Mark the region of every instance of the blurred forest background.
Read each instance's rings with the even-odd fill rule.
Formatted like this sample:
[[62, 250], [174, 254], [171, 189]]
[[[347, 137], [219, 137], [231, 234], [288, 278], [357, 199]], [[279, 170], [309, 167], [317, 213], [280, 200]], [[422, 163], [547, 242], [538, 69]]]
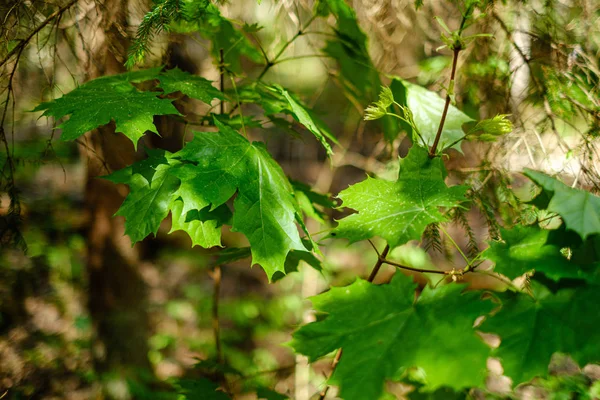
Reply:
[[[145, 156], [144, 147], [178, 150], [184, 138], [203, 124], [165, 116], [154, 118], [161, 136], [146, 134], [137, 150], [110, 124], [74, 142], [59, 142], [54, 121], [31, 112], [40, 102], [54, 99], [93, 78], [124, 72], [128, 51], [143, 17], [153, 5], [145, 0], [3, 0], [0, 4], [1, 29], [0, 34], [0, 398], [13, 399], [168, 399], [168, 380], [175, 377], [195, 378], [223, 374], [213, 363], [216, 357], [212, 321], [215, 251], [194, 247], [182, 231], [167, 235], [171, 225], [162, 226], [156, 238], [148, 238], [134, 246], [124, 234], [122, 217], [112, 218], [127, 192], [124, 188], [97, 178]], [[498, 235], [494, 215], [512, 212], [506, 206], [530, 197], [532, 189], [518, 173], [525, 166], [558, 175], [571, 186], [600, 193], [598, 138], [600, 131], [599, 61], [600, 57], [600, 3], [595, 0], [495, 1], [471, 29], [472, 33], [491, 33], [495, 38], [478, 40], [461, 54], [456, 87], [456, 105], [474, 118], [490, 118], [497, 114], [510, 114], [516, 130], [495, 144], [466, 143], [464, 155], [452, 151], [446, 161], [451, 180], [486, 186], [496, 205], [466, 216], [472, 233], [459, 235], [463, 249], [485, 248], [485, 241]], [[340, 77], [339, 61], [323, 52], [332, 31], [331, 17], [312, 20], [314, 3], [310, 0], [231, 1], [218, 4], [221, 11], [249, 40], [233, 69], [237, 80], [261, 75], [300, 94], [328, 125], [339, 141], [331, 162], [317, 142], [300, 129], [294, 138], [275, 125], [265, 130], [251, 130], [251, 138], [265, 140], [271, 153], [289, 176], [332, 196], [369, 174], [394, 177], [393, 160], [405, 155], [411, 141], [401, 134], [390, 146], [384, 141], [381, 124], [363, 122], [362, 110], [377, 97], [379, 86], [352, 95]], [[223, 265], [220, 310], [223, 351], [230, 367], [243, 373], [232, 385], [271, 388], [300, 400], [310, 398], [326, 378], [327, 360], [311, 369], [285, 345], [293, 328], [312, 318], [307, 297], [365, 275], [377, 256], [365, 242], [348, 248], [344, 242], [332, 242], [324, 251], [322, 275], [307, 266], [271, 285], [261, 269], [244, 260]], [[441, 28], [433, 18], [439, 15], [450, 27], [460, 24], [459, 1], [426, 1], [417, 12], [414, 0], [351, 0], [361, 27], [368, 36], [368, 52], [384, 83], [395, 75], [441, 93], [448, 80], [452, 52], [439, 48]], [[215, 38], [185, 33], [185, 25], [153, 36], [145, 65], [175, 67], [218, 82], [219, 72], [213, 55]], [[517, 395], [532, 398], [569, 398], [574, 393], [587, 393], [592, 382], [600, 378], [597, 367], [582, 369], [562, 361], [563, 373], [520, 389]], [[443, 243], [428, 250], [430, 262], [445, 270], [455, 267], [454, 251]], [[494, 383], [488, 398], [512, 397], [501, 378]], [[230, 247], [246, 245], [240, 234], [226, 231], [222, 242]], [[200, 116], [209, 109], [184, 101], [183, 115], [192, 110]], [[332, 223], [310, 221], [309, 231], [325, 231]], [[310, 19], [309, 33], [287, 43]], [[423, 253], [404, 253], [407, 262], [418, 262]], [[476, 276], [475, 286], [499, 284]], [[265, 69], [262, 51], [277, 63]], [[377, 281], [390, 279], [391, 267]], [[233, 90], [230, 79], [225, 81], [225, 90]], [[409, 389], [398, 387], [398, 397]]]

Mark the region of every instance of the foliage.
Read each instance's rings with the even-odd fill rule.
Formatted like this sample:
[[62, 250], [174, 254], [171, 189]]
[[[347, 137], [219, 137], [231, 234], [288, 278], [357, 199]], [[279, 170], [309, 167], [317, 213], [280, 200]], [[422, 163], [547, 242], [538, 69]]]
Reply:
[[[92, 130], [111, 123], [136, 146], [146, 132], [161, 133], [155, 117], [197, 126], [192, 138], [176, 150], [146, 148], [146, 157], [103, 177], [112, 183], [126, 185], [130, 191], [114, 216], [125, 218], [125, 232], [134, 244], [159, 233], [163, 224], [171, 222], [170, 234], [185, 232], [194, 246], [210, 249], [205, 263], [215, 283], [213, 298], [206, 287], [190, 290], [190, 298], [213, 308], [198, 311], [203, 320], [211, 320], [216, 347], [203, 343], [198, 348], [215, 359], [201, 362], [191, 376], [169, 382], [165, 397], [226, 399], [247, 391], [267, 399], [287, 398], [247, 372], [254, 360], [240, 359], [231, 343], [241, 337], [236, 330], [251, 329], [258, 319], [271, 319], [282, 325], [285, 313], [275, 306], [258, 310], [256, 304], [281, 300], [265, 298], [221, 304], [235, 322], [219, 331], [219, 289], [222, 267], [251, 257], [250, 266], [259, 264], [269, 282], [287, 283], [303, 263], [329, 277], [328, 251], [321, 252], [320, 247], [333, 248], [338, 238], [355, 245], [368, 240], [377, 256], [371, 276], [311, 297], [317, 320], [297, 326], [289, 347], [313, 363], [337, 351], [331, 373], [321, 389], [336, 385], [343, 399], [386, 399], [386, 382], [399, 382], [416, 387], [410, 398], [463, 398], [468, 390], [486, 390], [487, 359], [496, 356], [515, 387], [547, 377], [552, 355], [563, 352], [581, 365], [600, 362], [597, 306], [600, 289], [600, 199], [588, 190], [571, 187], [542, 172], [526, 169], [527, 184], [541, 190], [525, 205], [502, 172], [490, 167], [488, 160], [464, 173], [452, 162], [485, 149], [497, 149], [519, 122], [503, 110], [461, 112], [458, 60], [464, 49], [491, 35], [482, 31], [466, 36], [465, 31], [494, 13], [495, 1], [454, 1], [461, 18], [454, 31], [440, 18], [441, 41], [452, 53], [450, 76], [443, 99], [435, 91], [402, 78], [380, 74], [370, 56], [367, 37], [360, 26], [354, 9], [342, 0], [317, 0], [311, 15], [271, 59], [258, 36], [260, 28], [224, 17], [219, 4], [204, 0], [156, 1], [140, 24], [126, 63], [131, 72], [101, 77], [82, 84], [61, 97], [40, 104], [32, 110], [61, 121], [62, 140], [73, 141]], [[308, 98], [266, 75], [294, 40], [312, 34], [325, 36], [321, 56], [335, 59], [330, 64], [347, 109], [361, 110], [364, 121], [380, 120], [376, 140], [384, 150], [368, 159], [398, 169], [397, 180], [385, 179], [390, 173], [365, 169], [368, 177], [338, 192], [336, 201], [309, 183], [291, 180], [269, 149], [268, 136], [273, 132], [299, 136], [293, 127], [302, 126], [319, 147], [326, 166], [335, 166], [355, 144], [336, 136], [326, 115]], [[131, 71], [146, 59], [154, 35], [164, 30], [199, 35], [211, 46], [207, 51], [220, 75], [220, 85], [177, 68], [156, 67]], [[533, 85], [544, 97], [541, 108], [556, 132], [556, 120], [583, 109], [591, 127], [597, 123], [597, 103], [584, 94], [594, 93], [593, 80], [576, 69], [568, 76], [581, 86], [564, 86], [561, 70], [539, 72], [528, 58], [523, 57], [533, 77], [542, 72], [547, 79]], [[487, 249], [480, 252], [481, 236], [468, 215], [483, 212], [490, 236]], [[460, 263], [445, 264], [424, 254], [427, 240], [437, 250], [462, 257]], [[396, 271], [388, 283], [372, 283], [383, 265], [394, 266]], [[157, 335], [151, 355], [156, 358], [175, 341]], [[462, 282], [474, 277], [491, 278], [494, 283], [477, 290]], [[400, 153], [397, 138], [404, 134], [411, 147]], [[463, 247], [449, 224], [454, 221], [465, 238]], [[308, 30], [314, 20], [329, 27], [326, 32]], [[170, 304], [172, 315], [182, 315], [186, 305]], [[182, 111], [187, 98], [201, 101], [188, 111]], [[484, 333], [498, 337], [501, 343], [493, 348]], [[245, 72], [249, 62], [260, 71], [256, 77]], [[487, 69], [483, 63], [464, 68], [468, 71]], [[301, 305], [291, 307], [297, 324]], [[242, 234], [234, 240], [222, 240], [229, 233]], [[427, 8], [422, 1], [415, 1], [415, 9]], [[7, 165], [9, 152], [0, 161]]]
[[[170, 71], [159, 77], [160, 68], [152, 69], [99, 78], [84, 84], [66, 95], [51, 102], [38, 105], [33, 111], [44, 111], [43, 116], [51, 116], [59, 119], [69, 115], [69, 119], [59, 126], [62, 131], [61, 140], [74, 140], [91, 130], [114, 121], [116, 126], [116, 132], [123, 132], [137, 148], [138, 140], [148, 131], [158, 133], [153, 123], [154, 115], [180, 114], [172, 104], [172, 100], [159, 98], [160, 92], [140, 91], [131, 84], [155, 79], [159, 79], [163, 90], [167, 93], [179, 91], [209, 103], [213, 98], [222, 98], [222, 95], [203, 78], [195, 78], [176, 70]], [[188, 88], [193, 84], [193, 91]]]
[[597, 362], [596, 344], [598, 340], [598, 332], [594, 328], [595, 318], [581, 318], [582, 315], [594, 315], [594, 308], [598, 301], [598, 287], [590, 285], [582, 289], [561, 289], [556, 294], [541, 285], [533, 284], [532, 297], [520, 294], [512, 294], [502, 297], [502, 308], [498, 313], [484, 322], [480, 329], [487, 331], [491, 331], [500, 335], [502, 342], [494, 354], [501, 359], [505, 372], [515, 383], [526, 382], [537, 376], [545, 376], [551, 356], [556, 352], [568, 354], [582, 365], [591, 362]]
[[551, 178], [544, 174], [536, 171], [526, 170], [525, 175], [542, 187], [542, 192], [532, 200], [533, 204], [540, 208], [553, 212], [559, 215], [563, 220], [567, 229], [574, 231], [584, 240], [591, 235], [600, 233], [600, 198], [588, 192], [571, 188], [561, 182]]
[[444, 171], [440, 158], [430, 159], [425, 149], [414, 146], [405, 159], [401, 161], [398, 181], [394, 182], [370, 178], [343, 191], [339, 196], [343, 202], [343, 206], [355, 209], [358, 213], [342, 219], [333, 234], [342, 238], [347, 238], [352, 242], [368, 239], [377, 236], [383, 237], [392, 248], [412, 240], [419, 240], [428, 224], [444, 221], [446, 217], [439, 211], [440, 207], [455, 207], [465, 200], [464, 194], [467, 187], [456, 186], [448, 188], [443, 181]]
[[[428, 147], [432, 146], [434, 141], [444, 106], [444, 100], [440, 98], [437, 94], [417, 85], [401, 80], [398, 81], [405, 92], [403, 97], [406, 97], [406, 106], [412, 113], [414, 122], [417, 129], [421, 136], [423, 145]], [[462, 129], [462, 125], [473, 120], [452, 105], [448, 109], [441, 136], [440, 149], [452, 146], [460, 151], [460, 142], [463, 138], [465, 134]], [[414, 136], [413, 141], [418, 142], [419, 137]]]
[[517, 226], [510, 230], [500, 229], [503, 242], [493, 241], [490, 246], [482, 255], [495, 263], [494, 271], [513, 279], [531, 271], [541, 273], [556, 281], [568, 278], [586, 279], [592, 281], [596, 278], [592, 275], [593, 270], [584, 265], [578, 264], [576, 256], [569, 259], [561, 252], [561, 246], [554, 241], [555, 232], [535, 226]]
[[[340, 385], [342, 399], [380, 398], [384, 380], [396, 378], [410, 368], [422, 369], [429, 390], [434, 390], [441, 386], [446, 386], [456, 389], [481, 385], [485, 375], [485, 360], [490, 350], [472, 328], [477, 317], [488, 313], [494, 306], [488, 301], [480, 301], [481, 293], [473, 291], [461, 294], [463, 287], [459, 285], [450, 285], [435, 289], [426, 288], [415, 301], [414, 291], [416, 286], [411, 279], [401, 274], [396, 274], [390, 283], [385, 285], [375, 285], [363, 280], [358, 280], [348, 287], [333, 288], [328, 292], [311, 299], [316, 310], [327, 314], [323, 320], [306, 325], [297, 331], [291, 344], [296, 351], [306, 355], [313, 361], [339, 348], [343, 348], [343, 356], [331, 379], [335, 383]], [[427, 346], [435, 346], [434, 352]]]
[[295, 222], [301, 220], [300, 209], [289, 181], [281, 169], [266, 151], [263, 144], [259, 142], [251, 143], [232, 129], [215, 119], [219, 132], [198, 132], [193, 140], [182, 150], [173, 154], [165, 152], [151, 154], [149, 158], [134, 165], [125, 171], [121, 170], [106, 178], [116, 183], [127, 183], [132, 191], [116, 214], [126, 217], [126, 233], [136, 242], [157, 231], [161, 222], [170, 211], [175, 214], [172, 230], [184, 230], [192, 237], [193, 242], [208, 247], [220, 245], [218, 229], [229, 217], [230, 212], [225, 203], [236, 193], [232, 228], [246, 235], [251, 245], [253, 264], [261, 264], [270, 279], [276, 271], [285, 272], [284, 264], [289, 250], [307, 250], [300, 238]]

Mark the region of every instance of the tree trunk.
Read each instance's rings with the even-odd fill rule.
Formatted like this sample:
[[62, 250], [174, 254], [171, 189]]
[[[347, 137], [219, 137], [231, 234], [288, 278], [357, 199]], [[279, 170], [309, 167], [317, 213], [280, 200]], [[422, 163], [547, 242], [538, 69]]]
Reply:
[[[137, 267], [138, 261], [137, 249], [131, 246], [129, 238], [124, 235], [124, 221], [122, 217], [112, 218], [127, 193], [125, 188], [97, 177], [130, 165], [136, 157], [132, 143], [123, 135], [115, 133], [113, 123], [88, 134], [80, 148], [88, 164], [85, 204], [90, 217], [87, 248], [87, 269], [89, 281], [89, 308], [97, 334], [94, 354], [97, 371], [101, 373], [109, 371], [119, 373], [152, 369], [147, 357], [148, 351], [149, 321], [147, 310], [146, 287]], [[106, 0], [101, 4], [96, 5], [97, 18], [92, 18], [93, 29], [84, 29], [89, 37], [87, 53], [87, 70], [91, 79], [101, 76], [124, 72], [124, 63], [128, 48], [127, 27], [128, 3], [118, 0]]]

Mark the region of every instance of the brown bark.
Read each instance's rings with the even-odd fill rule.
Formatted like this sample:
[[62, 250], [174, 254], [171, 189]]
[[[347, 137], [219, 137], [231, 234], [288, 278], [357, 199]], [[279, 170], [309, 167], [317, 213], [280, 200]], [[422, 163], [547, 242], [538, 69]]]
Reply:
[[[87, 248], [87, 269], [89, 280], [89, 309], [96, 328], [95, 362], [99, 372], [107, 371], [118, 372], [151, 368], [147, 357], [148, 349], [149, 322], [146, 304], [146, 287], [137, 267], [138, 259], [137, 249], [132, 247], [129, 238], [124, 235], [124, 220], [120, 217], [113, 217], [126, 195], [126, 189], [97, 177], [130, 165], [136, 159], [132, 143], [121, 134], [115, 134], [113, 124], [98, 129], [87, 136], [81, 150], [88, 163], [87, 182], [85, 193], [85, 202], [90, 219]], [[127, 27], [127, 3], [120, 0], [106, 0], [96, 6], [98, 17], [88, 62], [89, 79], [124, 72], [124, 63], [128, 48]]]

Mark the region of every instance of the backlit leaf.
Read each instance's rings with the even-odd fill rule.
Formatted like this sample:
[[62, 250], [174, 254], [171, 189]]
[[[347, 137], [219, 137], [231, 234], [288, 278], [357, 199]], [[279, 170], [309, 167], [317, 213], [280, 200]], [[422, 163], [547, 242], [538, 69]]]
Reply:
[[159, 87], [163, 89], [165, 93], [180, 92], [192, 98], [200, 100], [210, 105], [213, 99], [225, 99], [224, 95], [216, 88], [212, 84], [212, 82], [204, 78], [182, 71], [176, 68], [165, 71], [158, 78], [160, 82]]
[[210, 212], [207, 207], [201, 210], [191, 210], [183, 214], [183, 201], [178, 199], [174, 201], [170, 208], [172, 217], [172, 227], [170, 233], [180, 230], [187, 232], [192, 240], [192, 247], [198, 245], [205, 248], [208, 248], [221, 245], [221, 226], [226, 223], [230, 223], [231, 213], [226, 205], [222, 205]]
[[173, 199], [173, 194], [180, 184], [179, 179], [170, 173], [171, 166], [167, 163], [156, 165], [155, 171], [149, 180], [140, 173], [133, 173], [133, 167], [127, 168], [105, 178], [116, 183], [127, 183], [131, 189], [129, 194], [115, 215], [126, 217], [125, 232], [131, 239], [133, 243], [140, 241], [151, 233], [156, 234], [161, 222], [168, 216]]
[[444, 174], [441, 158], [429, 158], [427, 150], [417, 146], [413, 146], [406, 157], [400, 161], [400, 170], [397, 182], [371, 178], [350, 187], [340, 193], [339, 198], [343, 200], [343, 206], [356, 210], [357, 213], [341, 219], [333, 234], [339, 237], [346, 238], [353, 242], [379, 236], [385, 239], [392, 248], [412, 240], [419, 240], [427, 225], [436, 222], [441, 222], [447, 219], [440, 211], [439, 207], [455, 207], [465, 200], [466, 187], [462, 186], [447, 187], [443, 180]]
[[218, 385], [208, 379], [200, 377], [201, 378], [189, 379], [178, 379], [175, 384], [178, 390], [178, 393], [183, 396], [181, 400], [226, 400], [231, 398], [226, 393], [220, 390]]
[[[405, 87], [406, 104], [412, 112], [414, 121], [425, 143], [428, 147], [432, 147], [441, 119], [445, 102], [438, 94], [418, 85], [412, 84], [406, 81], [399, 79], [395, 79]], [[461, 125], [474, 120], [450, 104], [446, 117], [438, 149], [443, 150], [466, 135]], [[453, 144], [452, 148], [460, 151], [460, 142]], [[413, 136], [413, 141], [419, 143], [420, 139]]]

